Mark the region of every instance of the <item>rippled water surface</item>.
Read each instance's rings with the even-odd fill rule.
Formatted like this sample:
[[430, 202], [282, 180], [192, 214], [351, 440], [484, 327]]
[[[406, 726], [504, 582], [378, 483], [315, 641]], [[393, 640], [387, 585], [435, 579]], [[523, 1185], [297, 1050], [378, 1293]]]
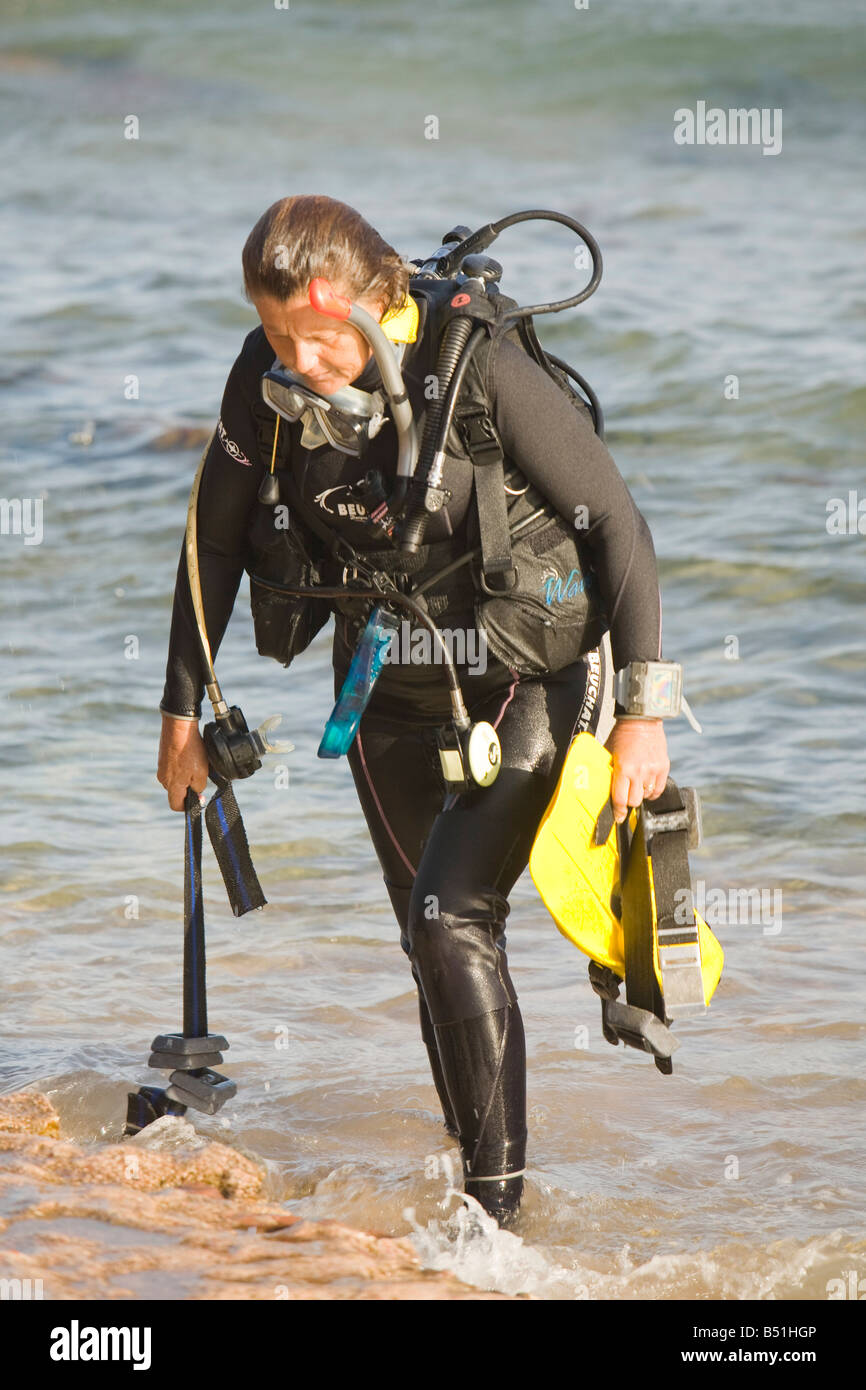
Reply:
[[[268, 1158], [274, 1190], [304, 1210], [414, 1236], [424, 1257], [480, 1284], [552, 1298], [825, 1298], [828, 1280], [866, 1266], [862, 1171], [864, 1137], [864, 534], [828, 534], [828, 502], [864, 499], [864, 41], [855, 4], [624, 4], [578, 12], [555, 2], [418, 5], [331, 3], [280, 10], [216, 3], [6, 3], [0, 94], [5, 185], [2, 496], [43, 500], [40, 544], [3, 523], [2, 563], [2, 1088], [47, 1087], [73, 1136], [92, 1141], [120, 1133], [128, 1085], [144, 1083], [150, 1037], [179, 1023], [181, 827], [153, 778], [171, 595], [189, 485], [198, 456], [177, 427], [212, 427], [226, 374], [254, 319], [240, 292], [240, 247], [254, 219], [277, 196], [319, 190], [353, 203], [407, 256], [433, 248], [454, 223], [480, 224], [522, 207], [559, 207], [586, 222], [604, 247], [605, 280], [588, 306], [539, 325], [544, 343], [587, 373], [605, 404], [610, 446], [654, 532], [663, 586], [666, 654], [682, 659], [703, 738], [679, 722], [669, 737], [677, 777], [702, 791], [706, 841], [691, 867], [703, 890], [760, 889], [776, 907], [762, 920], [717, 922], [727, 967], [708, 1018], [683, 1027], [672, 1078], [604, 1043], [583, 960], [555, 930], [527, 875], [514, 891], [508, 938], [529, 1046], [530, 1181], [519, 1237], [466, 1231], [447, 1196], [457, 1151], [444, 1139], [417, 1025], [414, 992], [347, 767], [314, 756], [331, 697], [328, 632], [289, 672], [255, 657], [243, 593], [218, 662], [224, 687], [253, 719], [282, 710], [294, 745], [287, 788], [266, 772], [238, 792], [269, 906], [235, 922], [211, 859], [206, 865], [212, 1025], [229, 1035], [238, 1096], [219, 1117], [196, 1123]], [[537, 225], [510, 230], [497, 245], [506, 290], [524, 302], [568, 293], [573, 280], [571, 234]], [[674, 144], [673, 111], [697, 104], [783, 109], [783, 151]]]

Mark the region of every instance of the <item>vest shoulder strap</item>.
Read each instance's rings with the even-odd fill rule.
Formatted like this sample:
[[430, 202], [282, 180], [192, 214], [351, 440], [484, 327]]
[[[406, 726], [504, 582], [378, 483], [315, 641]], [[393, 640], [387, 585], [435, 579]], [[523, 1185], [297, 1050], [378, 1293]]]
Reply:
[[490, 594], [507, 592], [516, 586], [517, 575], [513, 565], [504, 469], [504, 451], [494, 423], [488, 387], [492, 359], [495, 355], [495, 341], [488, 338], [481, 342], [467, 374], [467, 381], [455, 410], [455, 425], [462, 444], [471, 459], [479, 525], [481, 552], [480, 585]]

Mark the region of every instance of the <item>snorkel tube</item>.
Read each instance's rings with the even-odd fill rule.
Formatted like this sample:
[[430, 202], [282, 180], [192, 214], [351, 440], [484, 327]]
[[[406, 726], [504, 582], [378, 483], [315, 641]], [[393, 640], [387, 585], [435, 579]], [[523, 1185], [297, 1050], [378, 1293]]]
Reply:
[[[464, 299], [471, 312], [452, 316], [444, 333], [437, 363], [438, 391], [427, 408], [427, 421], [419, 452], [416, 428], [405, 387], [388, 339], [375, 319], [359, 305], [336, 293], [325, 277], [313, 278], [308, 291], [311, 305], [321, 314], [353, 324], [371, 346], [390, 402], [399, 442], [396, 488], [374, 515], [404, 513], [400, 545], [405, 553], [415, 553], [421, 548], [429, 515], [441, 507], [446, 497], [442, 487], [446, 440], [453, 421], [459, 391], [471, 358], [487, 329], [473, 326], [470, 295]], [[559, 300], [516, 307], [497, 315], [496, 336], [518, 323], [535, 360], [551, 375], [550, 361], [573, 378], [588, 397], [597, 433], [603, 438], [603, 419], [598, 399], [580, 374], [557, 358], [548, 358], [537, 339], [531, 319], [534, 315], [559, 312], [582, 303], [594, 293], [602, 277], [602, 255], [597, 241], [582, 224], [565, 214], [540, 208], [511, 214], [471, 232], [465, 227], [456, 227], [439, 250], [420, 265], [418, 274], [441, 280], [452, 279], [456, 287], [473, 280], [486, 291], [488, 281], [497, 281], [502, 267], [482, 254], [505, 229], [522, 222], [543, 220], [558, 223], [574, 230], [589, 250], [593, 271], [586, 285], [575, 294]]]
[[414, 417], [399, 367], [395, 358], [392, 345], [377, 321], [359, 305], [336, 293], [325, 277], [316, 277], [309, 284], [309, 299], [313, 308], [324, 315], [349, 323], [359, 331], [369, 344], [373, 352], [389, 402], [398, 436], [398, 453], [396, 487], [384, 505], [393, 514], [402, 508], [415, 470], [418, 454], [417, 432]]

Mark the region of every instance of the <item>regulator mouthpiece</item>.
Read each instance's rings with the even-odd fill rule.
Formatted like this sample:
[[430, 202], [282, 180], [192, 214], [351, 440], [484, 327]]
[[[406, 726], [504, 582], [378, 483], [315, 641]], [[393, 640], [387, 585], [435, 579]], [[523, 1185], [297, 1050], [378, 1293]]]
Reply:
[[263, 755], [270, 753], [285, 753], [294, 751], [295, 745], [287, 740], [274, 741], [270, 736], [272, 731], [282, 722], [282, 714], [277, 714], [263, 721], [257, 730], [253, 731], [251, 737], [260, 744], [260, 750]]

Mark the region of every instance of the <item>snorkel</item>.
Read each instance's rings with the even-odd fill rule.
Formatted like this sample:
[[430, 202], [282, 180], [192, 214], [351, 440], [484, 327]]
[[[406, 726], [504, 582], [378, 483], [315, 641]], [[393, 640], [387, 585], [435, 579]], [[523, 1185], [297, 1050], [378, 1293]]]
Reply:
[[[588, 299], [600, 283], [603, 262], [597, 241], [581, 223], [563, 213], [533, 208], [508, 216], [473, 231], [463, 226], [455, 228], [435, 254], [416, 265], [418, 274], [437, 280], [452, 280], [457, 291], [450, 301], [451, 316], [443, 334], [436, 369], [438, 388], [428, 405], [426, 425], [420, 447], [406, 391], [387, 338], [377, 321], [357, 304], [336, 293], [326, 279], [318, 276], [309, 285], [309, 301], [319, 313], [351, 323], [368, 340], [379, 366], [398, 432], [399, 450], [395, 491], [370, 516], [401, 517], [400, 548], [409, 555], [420, 551], [430, 516], [444, 505], [448, 495], [443, 483], [446, 445], [460, 391], [473, 355], [488, 331], [471, 317], [480, 300], [497, 295], [502, 266], [483, 253], [505, 229], [528, 220], [561, 223], [579, 236], [588, 251], [593, 270], [588, 281], [577, 293], [559, 300], [514, 307], [499, 316], [497, 335], [518, 325], [537, 362], [550, 374], [549, 360], [573, 377], [587, 398], [598, 434], [603, 438], [603, 417], [597, 397], [583, 377], [558, 358], [545, 357], [536, 336], [531, 317], [572, 308]], [[482, 449], [496, 441], [479, 440]], [[503, 587], [508, 588], [509, 573], [503, 575]]]
[[382, 378], [398, 437], [398, 454], [395, 489], [383, 505], [387, 511], [397, 514], [405, 502], [418, 459], [418, 440], [414, 417], [399, 367], [395, 358], [392, 344], [376, 320], [358, 304], [336, 293], [325, 277], [316, 277], [309, 284], [309, 302], [320, 314], [346, 322], [358, 330], [370, 345]]

